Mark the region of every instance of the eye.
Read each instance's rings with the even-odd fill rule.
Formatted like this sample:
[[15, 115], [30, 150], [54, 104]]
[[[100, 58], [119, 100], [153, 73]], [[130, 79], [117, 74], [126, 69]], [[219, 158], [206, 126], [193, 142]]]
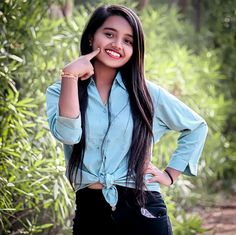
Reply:
[[133, 45], [133, 41], [129, 39], [124, 39], [124, 43], [131, 46]]
[[113, 34], [109, 32], [105, 32], [107, 33], [103, 33], [109, 38], [112, 38], [113, 36]]

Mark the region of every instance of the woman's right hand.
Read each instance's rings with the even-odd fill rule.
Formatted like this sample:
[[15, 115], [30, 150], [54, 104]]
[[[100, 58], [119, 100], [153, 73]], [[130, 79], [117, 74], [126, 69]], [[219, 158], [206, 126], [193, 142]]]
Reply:
[[92, 59], [99, 54], [100, 50], [100, 48], [97, 48], [97, 49], [88, 54], [84, 55], [83, 55], [66, 65], [63, 69], [63, 71], [64, 73], [73, 74], [79, 77], [81, 81], [82, 80], [85, 80], [89, 78], [90, 76], [94, 74], [94, 68], [91, 62]]

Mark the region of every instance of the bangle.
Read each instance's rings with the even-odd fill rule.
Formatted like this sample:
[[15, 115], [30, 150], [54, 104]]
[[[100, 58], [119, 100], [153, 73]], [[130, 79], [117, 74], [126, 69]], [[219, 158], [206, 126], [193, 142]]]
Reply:
[[78, 79], [79, 75], [77, 75], [67, 72], [62, 71], [61, 74], [62, 79], [63, 77], [70, 78]]
[[170, 173], [165, 169], [164, 171], [166, 172], [169, 177], [171, 181], [171, 185], [170, 183], [171, 186], [174, 182], [174, 181]]
[[68, 76], [64, 75], [66, 76], [61, 76], [61, 79], [69, 80], [72, 81], [72, 80], [78, 82], [78, 78], [76, 77]]

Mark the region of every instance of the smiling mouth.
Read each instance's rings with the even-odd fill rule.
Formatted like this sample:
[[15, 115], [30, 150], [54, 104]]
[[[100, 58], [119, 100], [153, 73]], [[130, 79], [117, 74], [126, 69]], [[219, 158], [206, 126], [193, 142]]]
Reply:
[[108, 55], [113, 58], [118, 59], [122, 56], [118, 53], [112, 50], [106, 49], [108, 50], [105, 50]]

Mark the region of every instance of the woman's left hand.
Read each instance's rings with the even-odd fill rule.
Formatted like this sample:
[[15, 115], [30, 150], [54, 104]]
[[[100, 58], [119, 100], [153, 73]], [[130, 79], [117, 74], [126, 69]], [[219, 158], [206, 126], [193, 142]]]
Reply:
[[165, 171], [162, 171], [157, 168], [154, 164], [150, 162], [147, 167], [145, 171], [146, 174], [151, 174], [154, 176], [151, 178], [149, 178], [147, 182], [151, 183], [152, 182], [157, 182], [164, 185], [169, 186], [171, 184], [171, 180]]

